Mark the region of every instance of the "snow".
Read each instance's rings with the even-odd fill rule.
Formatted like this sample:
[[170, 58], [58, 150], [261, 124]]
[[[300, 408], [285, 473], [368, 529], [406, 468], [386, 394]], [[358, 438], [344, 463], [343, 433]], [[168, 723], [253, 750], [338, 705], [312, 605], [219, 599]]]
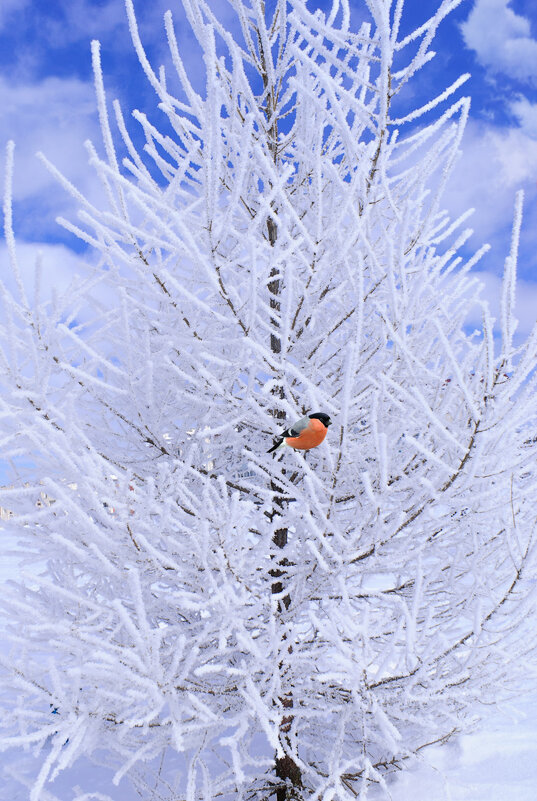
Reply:
[[[535, 801], [537, 784], [537, 693], [516, 698], [510, 706], [488, 712], [476, 732], [456, 738], [444, 745], [433, 746], [421, 754], [419, 764], [394, 776], [389, 786], [394, 801], [507, 801]], [[83, 758], [70, 769], [64, 772], [47, 788], [57, 801], [74, 801], [78, 785], [108, 801], [133, 801], [132, 786], [124, 779], [117, 787], [113, 783], [114, 771], [94, 764]], [[27, 793], [11, 776], [14, 752], [10, 751], [0, 755], [0, 801], [27, 801]], [[0, 588], [6, 581], [18, 577], [20, 560], [5, 551], [14, 545], [5, 531], [0, 529], [3, 555], [0, 561]], [[171, 784], [178, 765], [173, 753], [168, 753], [163, 766], [165, 775], [167, 764]], [[28, 753], [24, 758], [28, 775], [35, 777], [39, 762]]]
[[395, 801], [476, 801], [535, 801], [537, 794], [537, 693], [517, 699], [510, 710], [499, 710], [491, 712], [485, 719], [477, 732], [459, 737], [451, 743], [431, 748], [416, 771], [409, 771], [399, 776], [393, 786], [392, 795]]
[[0, 585], [8, 580], [13, 578], [17, 575], [20, 562], [19, 558], [14, 554], [9, 552], [15, 545], [14, 541], [7, 535], [5, 530], [0, 527], [0, 546], [1, 550], [0, 563]]
[[[125, 797], [122, 775], [147, 799], [158, 797], [219, 799], [261, 796], [269, 783], [287, 778], [323, 800], [365, 796], [369, 780], [383, 781], [385, 766], [419, 754], [419, 768], [388, 780], [398, 798], [465, 798], [484, 782], [487, 799], [496, 765], [513, 793], [512, 754], [501, 746], [523, 722], [488, 714], [479, 734], [427, 754], [424, 749], [513, 687], [525, 687], [537, 650], [534, 634], [537, 484], [535, 480], [537, 332], [515, 350], [514, 288], [521, 201], [518, 208], [502, 298], [501, 351], [471, 270], [477, 259], [464, 253], [470, 231], [438, 210], [442, 188], [459, 151], [469, 100], [460, 98], [425, 125], [396, 132], [388, 120], [389, 100], [433, 54], [429, 49], [439, 20], [458, 0], [443, 2], [406, 55], [384, 0], [367, 0], [375, 30], [349, 36], [344, 13], [334, 28], [299, 2], [278, 1], [269, 26], [262, 3], [235, 0], [247, 48], [224, 33], [205, 0], [191, 0], [191, 26], [205, 56], [207, 94], [199, 97], [182, 77], [179, 97], [163, 72], [154, 73], [139, 38], [131, 0], [126, 5], [135, 48], [169, 122], [161, 133], [150, 118], [135, 112], [147, 145], [139, 155], [123, 124], [119, 138], [111, 131], [97, 45], [92, 48], [106, 161], [88, 145], [109, 204], [98, 208], [50, 167], [81, 207], [78, 222], [65, 225], [93, 247], [94, 261], [53, 304], [31, 303], [18, 268], [8, 179], [3, 204], [14, 291], [0, 293], [0, 413], [3, 454], [21, 468], [0, 502], [16, 514], [9, 527], [35, 566], [21, 591], [0, 596], [6, 619], [0, 748], [28, 748], [25, 767], [8, 758], [5, 769], [27, 771], [31, 800]], [[315, 408], [334, 416], [327, 442], [312, 454], [268, 454], [272, 430]], [[467, 335], [466, 323], [475, 304], [485, 316], [477, 337]], [[186, 768], [175, 790], [165, 788], [174, 766]], [[88, 767], [88, 757], [106, 758], [106, 769]], [[255, 87], [261, 79], [267, 90], [261, 103]], [[23, 565], [7, 560], [7, 577]], [[411, 102], [402, 117], [417, 118]]]

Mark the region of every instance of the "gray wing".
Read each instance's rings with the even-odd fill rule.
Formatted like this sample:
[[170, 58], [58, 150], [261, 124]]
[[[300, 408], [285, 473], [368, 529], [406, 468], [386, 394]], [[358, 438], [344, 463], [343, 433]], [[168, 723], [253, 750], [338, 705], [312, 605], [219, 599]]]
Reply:
[[302, 418], [294, 423], [288, 430], [291, 436], [298, 436], [303, 430], [307, 428], [309, 423], [310, 423], [310, 419], [308, 415], [307, 415]]

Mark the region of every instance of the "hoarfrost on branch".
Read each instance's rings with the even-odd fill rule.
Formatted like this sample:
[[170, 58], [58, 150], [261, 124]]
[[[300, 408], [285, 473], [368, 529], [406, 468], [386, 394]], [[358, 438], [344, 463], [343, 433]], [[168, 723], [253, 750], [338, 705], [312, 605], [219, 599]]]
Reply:
[[[513, 311], [521, 198], [517, 201], [512, 250], [506, 261], [500, 341], [471, 269], [486, 251], [468, 257], [466, 216], [453, 222], [441, 207], [442, 190], [458, 153], [470, 102], [458, 94], [466, 75], [417, 109], [403, 89], [434, 55], [431, 47], [437, 27], [459, 0], [445, 1], [417, 31], [400, 36], [403, 1], [366, 0], [367, 21], [354, 28], [347, 0], [334, 0], [330, 12], [313, 11], [301, 0], [229, 0], [236, 17], [227, 29], [209, 0], [182, 0], [202, 53], [206, 82], [200, 91], [182, 60], [170, 12], [163, 20], [175, 74], [152, 68], [143, 48], [131, 0], [126, 1], [132, 40], [159, 103], [151, 119], [136, 110], [132, 124], [106, 97], [98, 42], [92, 52], [104, 151], [87, 146], [108, 203], [98, 208], [55, 172], [80, 205], [78, 222], [59, 221], [89, 246], [87, 272], [51, 304], [40, 301], [38, 276], [31, 301], [20, 275], [11, 220], [12, 145], [9, 149], [4, 209], [14, 292], [2, 285], [0, 330], [2, 451], [15, 467], [13, 485], [1, 491], [0, 504], [16, 512], [9, 524], [36, 570], [2, 599], [10, 648], [2, 654], [3, 747], [32, 747], [41, 764], [30, 799], [42, 798], [56, 776], [84, 755], [105, 754], [118, 782], [126, 775], [150, 799], [161, 756], [175, 752], [178, 777], [160, 775], [159, 797], [190, 799], [352, 799], [386, 787], [390, 769], [406, 766], [429, 743], [443, 741], [473, 719], [477, 705], [532, 676], [526, 621], [531, 611], [535, 514], [535, 334], [519, 343]], [[326, 411], [335, 422], [317, 451], [267, 456], [273, 433], [309, 411]], [[478, 306], [483, 325], [470, 336], [467, 322]]]

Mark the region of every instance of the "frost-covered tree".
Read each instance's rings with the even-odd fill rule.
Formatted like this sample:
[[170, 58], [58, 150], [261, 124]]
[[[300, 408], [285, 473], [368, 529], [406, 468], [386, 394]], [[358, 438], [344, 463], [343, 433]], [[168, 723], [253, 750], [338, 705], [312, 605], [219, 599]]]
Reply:
[[[405, 87], [433, 56], [430, 48], [438, 25], [460, 0], [443, 0], [434, 16], [408, 36], [399, 35], [404, 0], [365, 0], [367, 20], [354, 27], [347, 0], [334, 0], [328, 13], [296, 0], [228, 0], [235, 17], [226, 28], [210, 0], [182, 0], [203, 55], [206, 88], [197, 91], [181, 58], [170, 12], [164, 20], [175, 76], [152, 68], [140, 39], [131, 0], [126, 5], [134, 47], [160, 105], [150, 119], [137, 111], [128, 125], [118, 104], [106, 101], [97, 42], [92, 52], [105, 155], [88, 146], [109, 205], [98, 209], [58, 175], [80, 204], [79, 222], [60, 221], [88, 246], [87, 273], [50, 304], [29, 300], [21, 279], [13, 296], [1, 289], [2, 451], [18, 469], [0, 504], [17, 512], [10, 523], [36, 576], [14, 586], [2, 601], [10, 647], [3, 654], [3, 748], [29, 746], [42, 764], [30, 798], [50, 798], [54, 777], [84, 756], [114, 766], [116, 782], [128, 776], [147, 799], [361, 799], [429, 744], [445, 740], [474, 718], [477, 707], [530, 674], [527, 627], [536, 510], [534, 472], [536, 334], [515, 348], [513, 311], [520, 201], [504, 277], [500, 340], [471, 269], [487, 248], [468, 258], [464, 217], [452, 222], [440, 204], [444, 185], [458, 153], [469, 100], [455, 98], [464, 76], [418, 109]], [[328, 412], [334, 421], [324, 444], [307, 455], [287, 449], [273, 457], [266, 453], [276, 432], [310, 410]], [[9, 148], [5, 202], [6, 234], [14, 277], [19, 274], [9, 208], [13, 148]], [[141, 125], [146, 145], [138, 149], [133, 127]], [[175, 765], [155, 778], [164, 755]], [[49, 502], [34, 506], [41, 491]]]

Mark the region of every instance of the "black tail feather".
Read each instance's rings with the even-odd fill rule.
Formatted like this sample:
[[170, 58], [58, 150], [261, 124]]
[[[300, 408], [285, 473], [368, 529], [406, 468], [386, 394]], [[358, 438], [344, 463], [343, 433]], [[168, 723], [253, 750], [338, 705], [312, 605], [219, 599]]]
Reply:
[[277, 438], [279, 439], [275, 440], [273, 445], [267, 452], [267, 453], [271, 453], [275, 451], [282, 443], [283, 442], [283, 438]]

